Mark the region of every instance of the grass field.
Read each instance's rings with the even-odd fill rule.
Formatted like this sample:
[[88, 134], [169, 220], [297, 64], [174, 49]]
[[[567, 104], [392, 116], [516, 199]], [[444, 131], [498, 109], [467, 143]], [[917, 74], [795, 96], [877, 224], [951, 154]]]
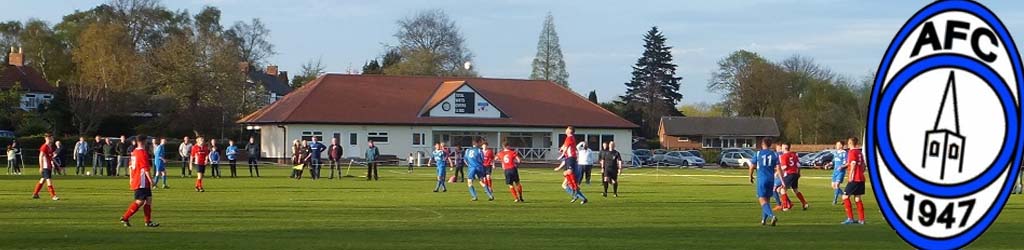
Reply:
[[[881, 218], [872, 195], [867, 197], [868, 226], [839, 226], [844, 216], [842, 206], [832, 206], [826, 171], [806, 170], [801, 185], [812, 205], [809, 211], [779, 212], [780, 224], [775, 228], [759, 226], [759, 212], [744, 170], [701, 169], [629, 169], [623, 174], [619, 198], [601, 198], [599, 181], [583, 189], [592, 202], [586, 205], [568, 204], [568, 196], [559, 188], [560, 176], [549, 169], [522, 169], [526, 204], [514, 204], [499, 175], [495, 180], [497, 201], [470, 201], [464, 183], [449, 183], [449, 193], [430, 193], [434, 183], [432, 168], [420, 168], [408, 175], [402, 167], [381, 168], [381, 182], [370, 182], [357, 178], [310, 180], [288, 180], [286, 168], [264, 170], [264, 178], [228, 178], [207, 180], [205, 194], [191, 191], [194, 180], [171, 176], [171, 189], [154, 190], [154, 219], [163, 225], [158, 228], [143, 228], [141, 211], [133, 219], [134, 228], [123, 228], [117, 221], [131, 199], [127, 178], [60, 176], [54, 181], [61, 201], [30, 199], [31, 190], [38, 177], [34, 170], [25, 172], [33, 176], [0, 176], [0, 248], [7, 249], [235, 249], [531, 249], [740, 249], [763, 248], [768, 244], [783, 249], [887, 249], [908, 248]], [[1024, 231], [1024, 199], [1015, 195], [993, 227], [969, 247], [976, 249], [1021, 249], [1020, 233]]]

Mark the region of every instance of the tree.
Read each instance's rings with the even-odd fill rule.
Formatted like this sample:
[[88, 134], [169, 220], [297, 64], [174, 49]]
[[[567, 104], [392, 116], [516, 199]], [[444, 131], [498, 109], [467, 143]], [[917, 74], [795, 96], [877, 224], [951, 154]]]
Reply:
[[38, 70], [44, 78], [51, 82], [67, 81], [71, 80], [73, 66], [71, 61], [70, 50], [66, 48], [46, 22], [36, 19], [31, 19], [25, 23], [24, 28], [19, 35], [20, 44], [23, 48], [25, 56], [25, 63], [32, 66]]
[[711, 78], [708, 83], [708, 90], [725, 94], [725, 99], [723, 103], [723, 107], [726, 112], [735, 114], [739, 101], [738, 90], [741, 84], [738, 79], [739, 75], [743, 74], [743, 71], [748, 69], [750, 64], [757, 63], [763, 63], [768, 61], [757, 54], [744, 50], [740, 50], [732, 53], [727, 57], [718, 62], [719, 69], [713, 73]]
[[129, 92], [137, 86], [137, 80], [142, 72], [138, 67], [141, 63], [141, 58], [137, 56], [130, 45], [131, 40], [123, 26], [105, 22], [89, 24], [77, 39], [78, 46], [73, 49], [72, 59], [77, 67], [76, 81], [68, 84], [68, 92], [69, 102], [74, 115], [73, 119], [79, 134], [91, 134], [95, 132], [102, 121], [113, 114], [120, 114], [129, 105], [118, 105], [125, 103]]
[[675, 76], [676, 66], [672, 61], [671, 46], [666, 45], [666, 38], [655, 26], [643, 36], [645, 42], [643, 55], [639, 58], [633, 68], [631, 81], [626, 83], [627, 91], [622, 98], [630, 109], [636, 110], [642, 114], [639, 120], [633, 120], [634, 123], [640, 124], [641, 128], [640, 134], [646, 136], [656, 136], [661, 117], [668, 116], [681, 115], [675, 106], [683, 98], [679, 92], [681, 77]]
[[545, 19], [538, 43], [536, 55], [532, 62], [532, 72], [529, 79], [540, 80], [549, 80], [568, 88], [568, 74], [562, 52], [560, 47], [558, 34], [556, 33], [552, 14], [548, 13]]
[[679, 110], [684, 116], [693, 117], [722, 117], [726, 114], [721, 104], [710, 104], [701, 102], [703, 103], [689, 104], [680, 106]]
[[368, 75], [378, 75], [383, 73], [381, 66], [376, 59], [373, 59], [368, 62], [362, 67], [361, 74]]
[[275, 54], [274, 48], [273, 44], [269, 42], [270, 31], [259, 18], [254, 18], [248, 23], [238, 21], [232, 26], [228, 32], [228, 36], [233, 40], [241, 53], [240, 57], [240, 61], [244, 62], [248, 62], [252, 65], [258, 68], [270, 56]]
[[588, 96], [588, 100], [596, 104], [599, 104], [598, 99], [596, 92], [596, 90], [593, 90], [589, 92]]
[[465, 45], [465, 39], [455, 22], [444, 12], [438, 9], [424, 10], [398, 21], [398, 30], [394, 35], [398, 40], [397, 52], [401, 54], [401, 60], [392, 67], [387, 66], [387, 59], [383, 62], [386, 75], [426, 75], [449, 76], [476, 76], [475, 70], [469, 69], [464, 69], [464, 63], [472, 61], [473, 55]]
[[301, 73], [293, 77], [292, 86], [294, 88], [298, 88], [302, 86], [306, 83], [324, 74], [325, 72], [325, 68], [322, 64], [322, 60], [319, 57], [315, 59], [312, 59], [305, 63], [301, 67]]

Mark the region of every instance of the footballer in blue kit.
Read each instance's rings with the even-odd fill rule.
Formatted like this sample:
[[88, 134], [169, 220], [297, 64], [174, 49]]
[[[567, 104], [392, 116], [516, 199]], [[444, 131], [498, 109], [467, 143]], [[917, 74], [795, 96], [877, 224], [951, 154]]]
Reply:
[[437, 183], [433, 192], [437, 192], [442, 189], [444, 193], [448, 191], [445, 185], [447, 164], [448, 162], [448, 154], [444, 150], [440, 143], [436, 143], [434, 146], [435, 150], [432, 152], [432, 156], [430, 160], [436, 164], [437, 172]]
[[835, 150], [832, 152], [833, 156], [833, 162], [831, 163], [834, 171], [832, 175], [831, 183], [834, 190], [833, 206], [838, 204], [839, 197], [843, 194], [843, 190], [841, 186], [845, 178], [846, 172], [847, 152], [843, 141], [837, 141], [835, 145]]
[[468, 168], [467, 184], [473, 201], [477, 201], [477, 196], [475, 188], [473, 185], [473, 180], [479, 180], [482, 187], [484, 187], [485, 191], [489, 198], [489, 201], [493, 201], [494, 197], [492, 192], [484, 182], [486, 175], [484, 171], [483, 154], [479, 146], [481, 144], [479, 140], [473, 140], [473, 147], [466, 149], [464, 155], [464, 160]]
[[[761, 150], [758, 151], [754, 159], [755, 161], [749, 169], [749, 181], [756, 185], [757, 198], [762, 209], [761, 224], [764, 225], [770, 223], [771, 226], [776, 226], [778, 219], [774, 215], [769, 203], [775, 192], [774, 185], [774, 178], [779, 175], [776, 173], [779, 163], [779, 156], [771, 149], [772, 141], [766, 138], [761, 141]], [[755, 177], [755, 170], [756, 172], [756, 180]]]

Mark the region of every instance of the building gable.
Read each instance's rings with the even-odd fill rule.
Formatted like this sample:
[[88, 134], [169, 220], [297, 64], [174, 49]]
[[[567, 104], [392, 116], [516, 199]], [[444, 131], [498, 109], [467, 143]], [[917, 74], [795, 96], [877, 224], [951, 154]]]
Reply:
[[449, 117], [472, 118], [502, 118], [507, 117], [503, 112], [479, 92], [464, 81], [450, 81], [442, 84], [433, 95], [424, 112], [419, 115], [426, 117]]

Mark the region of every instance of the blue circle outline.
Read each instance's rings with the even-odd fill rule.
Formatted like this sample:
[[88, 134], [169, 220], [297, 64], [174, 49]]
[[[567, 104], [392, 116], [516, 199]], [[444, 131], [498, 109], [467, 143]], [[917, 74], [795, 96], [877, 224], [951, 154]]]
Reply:
[[[894, 56], [911, 32], [925, 20], [940, 13], [950, 11], [962, 11], [973, 15], [986, 22], [999, 37], [1005, 47], [1014, 71], [1018, 91], [1024, 91], [1024, 80], [1020, 79], [1024, 75], [1019, 54], [1012, 38], [1002, 22], [987, 8], [975, 2], [957, 0], [935, 1], [913, 15], [903, 26], [890, 44], [876, 74], [869, 107], [866, 128], [865, 141], [868, 148], [865, 152], [873, 189], [883, 191], [875, 193], [880, 209], [888, 224], [907, 242], [917, 248], [931, 249], [950, 248], [960, 248], [976, 240], [992, 223], [998, 216], [1007, 201], [1010, 189], [1014, 184], [1011, 180], [1006, 181], [989, 210], [985, 212], [973, 227], [950, 238], [938, 239], [920, 235], [908, 228], [894, 210], [885, 193], [885, 185], [881, 182], [875, 152], [875, 137], [877, 132], [872, 124], [876, 123], [876, 116], [878, 96]], [[1024, 144], [1018, 138], [1014, 138], [1017, 142], [1014, 151], [1021, 155]], [[1016, 177], [1020, 168], [1011, 167], [1008, 178]], [[1021, 157], [1014, 157], [1014, 166], [1020, 166]], [[1021, 112], [1019, 105], [1015, 112], [1020, 116]], [[1009, 129], [1022, 129], [1018, 127]]]
[[987, 170], [980, 175], [964, 183], [948, 185], [936, 184], [923, 179], [912, 173], [896, 154], [890, 137], [888, 128], [890, 123], [891, 110], [896, 98], [906, 85], [922, 73], [940, 68], [957, 68], [971, 72], [981, 77], [996, 94], [1002, 107], [1007, 128], [1019, 128], [1019, 117], [1012, 111], [1016, 108], [1014, 100], [1009, 88], [999, 75], [986, 65], [965, 56], [952, 54], [937, 54], [920, 59], [908, 65], [895, 75], [881, 94], [880, 106], [875, 124], [877, 133], [885, 133], [878, 136], [880, 153], [889, 170], [898, 179], [913, 190], [929, 196], [944, 198], [956, 198], [977, 192], [995, 181], [1002, 173], [1003, 167], [1009, 164], [1014, 154], [1012, 150], [1016, 141], [1010, 138], [1018, 138], [1018, 130], [1007, 129], [1000, 151], [995, 161], [989, 165]]

